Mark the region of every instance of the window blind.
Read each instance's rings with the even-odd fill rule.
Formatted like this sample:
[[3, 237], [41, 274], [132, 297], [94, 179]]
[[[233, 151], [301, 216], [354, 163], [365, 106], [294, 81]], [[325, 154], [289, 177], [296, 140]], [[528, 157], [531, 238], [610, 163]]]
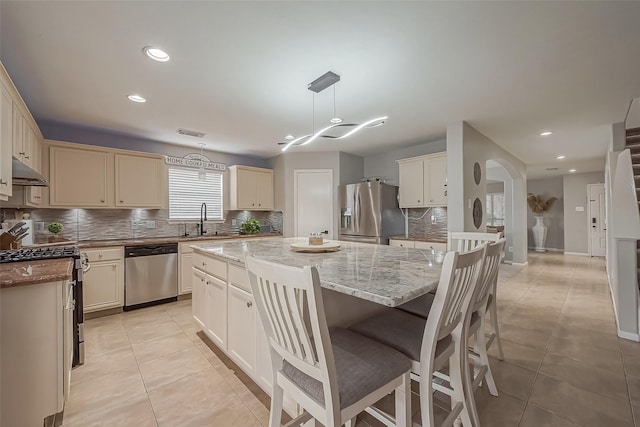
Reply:
[[223, 220], [223, 176], [220, 172], [207, 171], [205, 174], [205, 181], [200, 181], [198, 174], [198, 169], [178, 168], [173, 167], [169, 169], [169, 219], [183, 220], [200, 219], [200, 210], [202, 202], [207, 204], [207, 218], [210, 220]]

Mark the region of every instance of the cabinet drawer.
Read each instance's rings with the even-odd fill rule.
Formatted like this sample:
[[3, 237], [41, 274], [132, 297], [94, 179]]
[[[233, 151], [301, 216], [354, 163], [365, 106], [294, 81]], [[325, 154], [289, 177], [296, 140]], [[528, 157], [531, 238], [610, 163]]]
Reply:
[[84, 251], [87, 255], [90, 262], [95, 262], [111, 260], [118, 260], [123, 259], [124, 252], [123, 251], [123, 247], [117, 247], [119, 248], [97, 249], [93, 249]]
[[446, 250], [446, 243], [434, 242], [428, 242], [416, 241], [415, 244], [415, 248], [420, 249], [432, 249], [437, 251], [441, 251], [445, 252]]
[[194, 253], [193, 258], [193, 266], [214, 276], [226, 281], [227, 279], [227, 264], [223, 261], [218, 260], [210, 257], [205, 256], [199, 253]]
[[193, 252], [193, 248], [191, 248], [192, 245], [197, 244], [209, 244], [215, 242], [215, 240], [195, 240], [193, 241], [179, 242], [179, 253], [189, 253]]
[[252, 293], [251, 288], [247, 271], [244, 267], [237, 266], [229, 263], [229, 282], [241, 289], [247, 292]]
[[414, 241], [404, 240], [394, 239], [390, 239], [389, 245], [392, 246], [398, 247], [413, 248], [415, 247], [415, 243]]

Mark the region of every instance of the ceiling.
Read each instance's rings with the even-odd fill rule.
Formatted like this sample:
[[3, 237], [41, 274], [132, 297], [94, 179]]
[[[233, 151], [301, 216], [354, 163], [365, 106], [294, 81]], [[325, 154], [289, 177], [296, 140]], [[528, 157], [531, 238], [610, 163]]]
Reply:
[[[207, 149], [266, 157], [278, 155], [285, 134], [302, 135], [312, 131], [312, 96], [306, 85], [329, 69], [342, 76], [336, 87], [338, 115], [356, 124], [381, 115], [390, 116], [384, 125], [339, 141], [320, 140], [295, 150], [314, 151], [339, 150], [360, 155], [379, 153], [443, 137], [449, 124], [465, 120], [528, 164], [528, 176], [564, 175], [570, 167], [582, 172], [602, 170], [609, 135], [606, 125], [624, 120], [630, 100], [640, 95], [640, 2], [241, 2], [115, 1], [98, 2], [58, 1], [2, 1], [0, 8], [0, 57], [37, 121], [69, 124], [195, 147], [201, 140], [176, 134], [179, 127], [205, 132]], [[315, 96], [316, 129], [324, 125], [333, 114], [333, 91], [326, 90]], [[144, 46], [160, 47], [170, 53], [171, 61], [162, 64], [147, 59], [141, 51]], [[125, 97], [134, 92], [147, 98], [146, 104], [134, 104]], [[538, 136], [544, 130], [554, 131], [550, 137]], [[554, 160], [559, 153], [568, 156], [564, 161]]]

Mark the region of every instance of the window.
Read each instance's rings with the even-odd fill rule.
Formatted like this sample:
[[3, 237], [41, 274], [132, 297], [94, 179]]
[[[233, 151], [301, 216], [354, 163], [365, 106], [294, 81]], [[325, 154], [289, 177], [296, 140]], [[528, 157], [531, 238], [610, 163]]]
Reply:
[[210, 220], [223, 220], [223, 176], [221, 172], [206, 171], [204, 181], [199, 180], [198, 169], [180, 168], [171, 167], [169, 170], [169, 219], [176, 220], [189, 220], [200, 219], [200, 210], [202, 202], [207, 204], [207, 218]]
[[504, 226], [504, 193], [487, 193], [486, 200], [487, 226]]

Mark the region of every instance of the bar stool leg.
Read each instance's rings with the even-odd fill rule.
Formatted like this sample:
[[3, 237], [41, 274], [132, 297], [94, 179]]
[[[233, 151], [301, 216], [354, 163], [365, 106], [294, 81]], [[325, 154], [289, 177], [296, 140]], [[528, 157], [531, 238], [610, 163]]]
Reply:
[[495, 340], [497, 345], [498, 355], [498, 359], [502, 361], [504, 357], [500, 336], [498, 322], [497, 303], [494, 298], [490, 306], [490, 313], [492, 326], [495, 336]]

